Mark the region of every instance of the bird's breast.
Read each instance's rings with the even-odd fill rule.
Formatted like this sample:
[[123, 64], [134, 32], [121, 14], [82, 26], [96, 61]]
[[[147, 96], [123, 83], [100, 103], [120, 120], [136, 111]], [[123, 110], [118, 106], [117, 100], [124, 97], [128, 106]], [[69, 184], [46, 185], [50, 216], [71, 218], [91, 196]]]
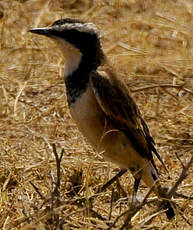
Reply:
[[97, 146], [100, 141], [100, 139], [104, 130], [105, 120], [105, 119], [104, 115], [97, 102], [91, 87], [88, 84], [87, 90], [77, 99], [75, 103], [71, 104], [70, 109], [71, 115], [73, 119], [76, 123], [80, 131], [93, 146], [95, 148], [97, 148]]

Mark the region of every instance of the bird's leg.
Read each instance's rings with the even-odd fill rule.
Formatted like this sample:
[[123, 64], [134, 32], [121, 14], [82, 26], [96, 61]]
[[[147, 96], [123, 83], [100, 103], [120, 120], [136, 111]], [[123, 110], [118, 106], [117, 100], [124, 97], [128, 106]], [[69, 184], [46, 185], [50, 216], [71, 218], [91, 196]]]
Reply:
[[137, 199], [137, 193], [141, 179], [141, 176], [137, 175], [137, 177], [135, 177], [134, 185], [133, 189], [132, 200], [131, 204], [132, 206], [136, 204], [137, 204], [138, 200]]
[[100, 190], [100, 192], [103, 192], [105, 190], [113, 183], [127, 171], [127, 169], [121, 169], [117, 174], [106, 183], [104, 184]]
[[92, 203], [93, 198], [98, 194], [101, 192], [105, 191], [108, 187], [112, 184], [120, 177], [126, 172], [127, 172], [127, 169], [121, 169], [119, 172], [106, 183], [101, 187], [103, 188], [99, 188], [95, 194], [89, 198], [90, 203]]

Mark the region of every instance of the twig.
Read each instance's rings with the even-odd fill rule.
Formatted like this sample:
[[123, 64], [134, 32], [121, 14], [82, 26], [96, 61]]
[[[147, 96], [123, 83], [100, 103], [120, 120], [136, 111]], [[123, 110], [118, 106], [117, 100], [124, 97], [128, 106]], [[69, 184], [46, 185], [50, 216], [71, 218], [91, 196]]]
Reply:
[[[98, 189], [96, 193], [94, 195], [90, 196], [88, 200], [84, 197], [85, 198], [76, 199], [74, 203], [78, 205], [78, 206], [82, 206], [82, 203], [89, 202], [89, 210], [92, 214], [93, 213], [92, 204], [92, 202], [94, 198], [95, 197], [101, 192], [103, 192], [105, 190], [120, 177], [126, 172], [127, 172], [127, 169], [123, 169], [121, 170], [112, 178], [105, 184], [101, 187], [103, 188]], [[102, 220], [106, 219], [104, 218], [98, 214], [98, 216], [100, 216], [99, 220], [100, 219]], [[124, 190], [123, 191], [124, 193]]]
[[29, 224], [30, 220], [29, 222], [30, 217], [29, 211], [28, 210], [24, 203], [24, 200], [22, 195], [20, 199], [22, 203], [22, 208], [23, 208], [22, 212], [24, 215], [25, 216], [28, 218], [29, 218], [27, 221]]
[[116, 184], [118, 192], [119, 190], [119, 195], [121, 195], [121, 193], [123, 197], [127, 197], [127, 194], [121, 185], [119, 180], [117, 177], [117, 183]]
[[146, 217], [144, 221], [144, 219], [138, 224], [140, 224], [142, 228], [148, 225], [152, 222], [154, 218], [158, 216], [160, 214], [165, 213], [165, 210], [160, 210], [158, 211], [159, 210], [155, 211], [151, 214], [149, 214], [147, 218]]
[[153, 190], [157, 182], [158, 181], [155, 181], [151, 188], [150, 188], [148, 192], [144, 198], [141, 204], [141, 206], [145, 206], [144, 205], [147, 201], [147, 199]]
[[20, 225], [28, 221], [29, 219], [29, 217], [21, 217], [21, 218], [16, 220], [13, 222], [12, 222], [6, 226], [6, 229], [9, 230], [16, 228]]
[[112, 211], [113, 203], [114, 193], [114, 189], [112, 189], [111, 198], [110, 207], [109, 216], [108, 220], [111, 220]]
[[189, 89], [184, 87], [184, 85], [180, 85], [166, 84], [154, 84], [156, 85], [152, 85], [138, 88], [139, 89], [131, 89], [131, 92], [137, 92], [145, 90], [147, 90], [159, 87], [164, 88], [175, 88], [184, 90], [184, 91], [189, 93], [193, 95], [193, 91]]
[[[89, 202], [92, 203], [93, 198], [97, 196], [100, 193], [104, 191], [113, 183], [126, 172], [127, 172], [127, 169], [123, 169], [121, 170], [112, 178], [106, 183], [101, 187], [103, 188], [99, 188], [95, 194], [89, 197]], [[79, 204], [83, 202], [84, 203], [86, 202], [86, 198], [82, 198], [78, 199], [75, 199], [77, 200], [73, 203], [77, 203]], [[123, 191], [124, 193], [124, 190]]]
[[114, 221], [106, 230], [110, 230], [114, 227], [121, 217], [127, 214], [129, 210], [126, 210], [126, 211], [120, 214]]
[[181, 198], [189, 200], [193, 200], [193, 196], [189, 196], [176, 192], [172, 195], [176, 197], [181, 197]]
[[125, 221], [124, 225], [119, 229], [123, 229], [127, 227], [127, 229], [131, 228], [130, 222], [132, 218], [143, 206], [147, 204], [147, 200], [149, 196], [153, 190], [156, 184], [156, 182], [155, 182], [146, 195], [141, 203], [135, 206], [131, 205], [131, 206], [128, 210], [124, 212], [116, 218], [114, 222], [111, 224], [107, 230], [109, 230], [113, 228], [121, 217], [127, 214], [128, 214], [125, 220]]
[[123, 169], [121, 170], [112, 178], [105, 184], [102, 186], [102, 188], [97, 191], [97, 193], [105, 191], [109, 186], [113, 183], [120, 177], [125, 173], [127, 172], [127, 169]]
[[57, 182], [56, 180], [54, 191], [52, 193], [52, 204], [51, 209], [53, 212], [53, 221], [55, 221], [55, 229], [58, 229], [63, 230], [63, 226], [59, 217], [59, 214], [55, 213], [54, 210], [55, 207], [59, 207], [61, 203], [60, 198], [60, 193], [61, 175], [60, 169], [61, 165], [61, 161], [64, 153], [64, 149], [63, 148], [61, 152], [59, 157], [56, 147], [55, 143], [54, 145], [53, 143], [53, 152], [55, 156], [57, 172]]
[[162, 91], [158, 88], [156, 89], [157, 97], [156, 106], [155, 111], [155, 115], [158, 116], [160, 109], [160, 91]]
[[176, 191], [178, 187], [187, 176], [188, 175], [187, 172], [192, 164], [193, 162], [193, 154], [192, 156], [188, 163], [185, 165], [184, 166], [179, 178], [178, 179], [171, 189], [168, 191], [167, 196], [169, 198], [173, 197], [172, 196]]
[[184, 165], [177, 152], [175, 152], [176, 157], [179, 161], [183, 169], [184, 169]]
[[46, 199], [40, 191], [38, 187], [37, 186], [33, 184], [34, 183], [30, 181], [30, 183], [34, 189], [43, 201], [44, 200]]
[[160, 87], [159, 86], [160, 90], [169, 95], [178, 103], [179, 103], [179, 101], [177, 97], [176, 99], [176, 95], [175, 95], [170, 92], [169, 91], [167, 88]]
[[183, 218], [188, 225], [192, 226], [192, 225], [189, 221], [184, 215], [184, 212], [181, 207], [180, 208], [178, 204], [175, 204], [177, 207], [179, 211], [180, 216]]
[[89, 211], [92, 216], [92, 217], [97, 218], [102, 221], [107, 221], [107, 219], [102, 216], [102, 215], [95, 211], [94, 211], [91, 207]]
[[56, 149], [56, 145], [54, 143], [53, 145], [53, 152], [55, 156], [56, 161], [57, 173], [57, 178], [56, 185], [54, 191], [55, 194], [56, 192], [57, 196], [60, 192], [60, 185], [61, 183], [60, 184], [61, 173], [60, 171], [61, 161], [64, 154], [64, 150], [63, 148], [60, 154], [60, 157], [59, 157]]

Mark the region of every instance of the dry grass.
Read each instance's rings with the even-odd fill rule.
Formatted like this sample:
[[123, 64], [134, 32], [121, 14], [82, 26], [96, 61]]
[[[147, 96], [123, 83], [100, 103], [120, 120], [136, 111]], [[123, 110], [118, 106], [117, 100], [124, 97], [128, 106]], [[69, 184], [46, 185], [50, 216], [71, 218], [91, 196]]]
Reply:
[[[48, 39], [28, 34], [27, 30], [32, 27], [48, 25], [57, 19], [68, 16], [79, 18], [96, 23], [101, 31], [102, 41], [105, 52], [112, 63], [125, 81], [130, 85], [132, 90], [143, 88], [133, 93], [149, 125], [157, 144], [157, 148], [165, 161], [170, 171], [170, 180], [158, 163], [162, 180], [164, 184], [172, 185], [178, 177], [182, 169], [181, 165], [175, 154], [177, 152], [183, 162], [187, 162], [193, 152], [193, 28], [193, 5], [191, 0], [168, 1], [164, 0], [116, 0], [112, 1], [94, 0], [17, 0], [0, 0], [0, 49], [0, 195], [0, 229], [55, 229], [53, 219], [53, 210], [64, 222], [64, 229], [107, 229], [106, 222], [94, 217], [83, 206], [73, 203], [74, 199], [90, 196], [104, 183], [117, 172], [115, 166], [102, 161], [101, 156], [96, 154], [84, 141], [70, 117], [66, 101], [62, 72], [65, 60], [53, 42]], [[147, 219], [157, 208], [153, 206], [145, 206], [131, 222], [135, 229], [188, 229], [192, 227], [178, 214], [172, 221], [168, 222], [164, 214], [160, 214], [147, 224]], [[110, 189], [96, 198], [94, 202], [94, 209], [104, 217], [108, 219], [112, 202], [111, 222], [127, 209], [127, 203], [123, 201], [123, 194], [114, 185], [114, 194], [112, 199]], [[45, 200], [49, 198], [53, 189], [56, 172], [56, 165], [51, 143], [56, 144], [58, 150], [64, 148], [65, 151], [61, 167], [61, 206], [55, 207]], [[175, 202], [182, 208], [184, 217], [193, 225], [193, 201], [176, 198]], [[193, 197], [193, 167], [190, 167], [188, 178], [182, 182], [178, 191]], [[127, 173], [120, 180], [121, 185], [130, 197], [132, 190], [133, 178]], [[184, 85], [184, 88], [166, 87], [166, 84], [175, 85]], [[147, 189], [142, 185], [139, 193], [144, 196]], [[39, 196], [30, 182], [36, 186], [43, 197]], [[144, 88], [145, 86], [161, 85], [161, 87]], [[116, 229], [120, 228], [122, 220], [117, 223]]]

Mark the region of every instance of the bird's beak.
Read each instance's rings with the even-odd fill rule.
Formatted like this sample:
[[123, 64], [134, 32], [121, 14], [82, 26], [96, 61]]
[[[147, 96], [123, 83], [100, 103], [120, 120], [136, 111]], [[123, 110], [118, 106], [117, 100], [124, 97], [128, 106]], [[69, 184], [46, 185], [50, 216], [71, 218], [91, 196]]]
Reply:
[[51, 33], [51, 27], [44, 27], [40, 28], [33, 28], [29, 30], [29, 32], [37, 34], [49, 36]]

